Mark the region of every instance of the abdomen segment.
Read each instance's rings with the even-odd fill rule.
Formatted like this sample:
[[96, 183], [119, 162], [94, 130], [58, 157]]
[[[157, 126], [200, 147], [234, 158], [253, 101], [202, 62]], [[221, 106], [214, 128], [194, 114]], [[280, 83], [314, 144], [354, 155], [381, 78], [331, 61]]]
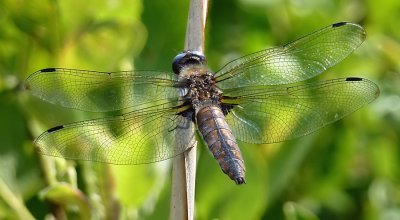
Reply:
[[215, 157], [224, 173], [225, 173], [233, 180], [238, 184], [245, 183], [244, 174], [245, 176], [245, 168], [243, 159], [240, 150], [229, 126], [226, 121], [223, 113], [219, 106], [205, 106], [198, 111], [197, 116], [197, 126], [214, 157]]

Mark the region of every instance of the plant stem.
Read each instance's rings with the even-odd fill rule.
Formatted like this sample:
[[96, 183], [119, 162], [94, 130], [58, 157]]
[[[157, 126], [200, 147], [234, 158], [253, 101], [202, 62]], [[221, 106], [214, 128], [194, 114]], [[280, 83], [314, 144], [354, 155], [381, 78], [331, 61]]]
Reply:
[[11, 208], [18, 217], [20, 219], [32, 220], [35, 219], [29, 211], [25, 206], [22, 201], [22, 199], [18, 198], [10, 189], [4, 181], [0, 177], [0, 198], [2, 198], [7, 205]]
[[[189, 141], [184, 141], [187, 143], [195, 143], [193, 147], [189, 149], [183, 154], [178, 156], [173, 159], [172, 184], [171, 194], [170, 215], [170, 219], [176, 220], [181, 219], [193, 219], [194, 215], [194, 202], [196, 162], [196, 146], [197, 142]], [[196, 51], [203, 53], [204, 43], [204, 31], [206, 19], [207, 5], [207, 0], [191, 0], [189, 10], [187, 28], [185, 46], [184, 45], [185, 50]], [[178, 137], [181, 138], [190, 138], [188, 137]]]

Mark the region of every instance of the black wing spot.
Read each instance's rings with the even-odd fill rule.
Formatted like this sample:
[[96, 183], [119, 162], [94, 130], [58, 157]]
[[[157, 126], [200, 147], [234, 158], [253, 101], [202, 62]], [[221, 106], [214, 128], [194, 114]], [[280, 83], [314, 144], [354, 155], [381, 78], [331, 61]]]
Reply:
[[340, 22], [332, 24], [333, 29], [334, 28], [342, 26], [348, 23], [346, 22]]
[[350, 77], [346, 78], [346, 81], [361, 81], [364, 79], [357, 77]]
[[64, 125], [59, 125], [61, 126], [58, 126], [51, 128], [48, 130], [47, 129], [47, 133], [51, 133], [64, 128]]
[[56, 68], [44, 68], [46, 69], [42, 69], [41, 72], [55, 72], [56, 70]]

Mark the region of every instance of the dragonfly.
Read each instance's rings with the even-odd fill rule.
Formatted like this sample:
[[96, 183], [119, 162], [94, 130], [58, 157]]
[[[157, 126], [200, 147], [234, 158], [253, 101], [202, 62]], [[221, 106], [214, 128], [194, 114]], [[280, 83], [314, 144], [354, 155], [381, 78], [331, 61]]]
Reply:
[[358, 77], [350, 77], [319, 81], [310, 80], [344, 59], [362, 44], [366, 36], [365, 30], [359, 25], [347, 22], [339, 22], [323, 28], [283, 46], [259, 51], [236, 59], [228, 63], [215, 73], [208, 69], [205, 56], [198, 51], [184, 51], [174, 58], [172, 66], [173, 72], [147, 71], [130, 71], [104, 72], [58, 68], [48, 68], [37, 71], [26, 79], [25, 86], [33, 95], [51, 103], [71, 108], [94, 112], [117, 112], [111, 116], [61, 125], [48, 129], [35, 140], [35, 145], [40, 154], [76, 160], [84, 160], [115, 164], [146, 164], [173, 158], [195, 145], [197, 131], [224, 171], [236, 184], [245, 184], [245, 164], [238, 145], [238, 140], [254, 144], [265, 144], [285, 141], [304, 136], [344, 117], [371, 102], [379, 96], [379, 87], [370, 80]]

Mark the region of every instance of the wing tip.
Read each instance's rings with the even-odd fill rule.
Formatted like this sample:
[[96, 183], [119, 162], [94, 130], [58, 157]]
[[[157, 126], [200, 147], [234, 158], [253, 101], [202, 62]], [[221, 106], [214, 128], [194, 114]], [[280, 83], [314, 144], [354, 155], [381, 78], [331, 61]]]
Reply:
[[25, 80], [24, 87], [27, 90], [31, 90], [31, 86], [30, 84], [40, 73], [44, 73], [55, 72], [57, 71], [57, 68], [46, 68], [39, 70], [33, 73]]
[[358, 82], [362, 81], [366, 83], [370, 84], [370, 86], [375, 88], [375, 90], [370, 90], [373, 91], [374, 91], [373, 96], [374, 97], [371, 101], [376, 99], [380, 94], [380, 90], [378, 85], [377, 85], [373, 82], [367, 79], [362, 78], [358, 77], [348, 77], [344, 79], [346, 80], [345, 81], [355, 82], [359, 81]]
[[357, 29], [358, 33], [359, 31], [361, 36], [360, 38], [363, 40], [361, 41], [364, 41], [366, 37], [366, 32], [363, 27], [358, 24], [350, 22], [342, 21], [344, 22], [338, 22], [331, 25], [332, 28], [336, 28], [341, 27], [347, 25]]

